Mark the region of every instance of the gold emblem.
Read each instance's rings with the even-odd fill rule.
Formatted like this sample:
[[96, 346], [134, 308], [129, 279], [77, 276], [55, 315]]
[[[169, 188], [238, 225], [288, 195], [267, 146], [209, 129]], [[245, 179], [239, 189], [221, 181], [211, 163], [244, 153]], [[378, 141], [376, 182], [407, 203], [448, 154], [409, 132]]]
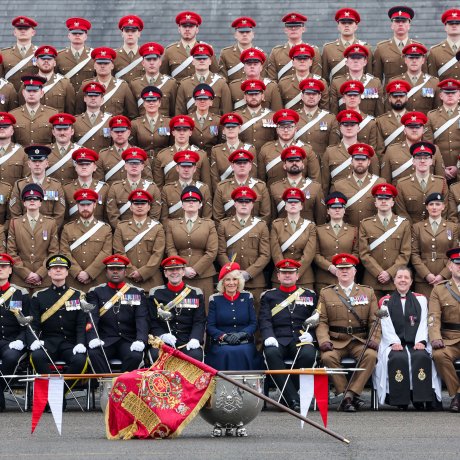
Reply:
[[395, 379], [396, 382], [400, 383], [402, 382], [404, 378], [402, 373], [401, 370], [397, 370], [396, 372]]
[[421, 368], [420, 370], [419, 368], [418, 378], [420, 381], [424, 381], [426, 378], [426, 373], [425, 373], [423, 368]]

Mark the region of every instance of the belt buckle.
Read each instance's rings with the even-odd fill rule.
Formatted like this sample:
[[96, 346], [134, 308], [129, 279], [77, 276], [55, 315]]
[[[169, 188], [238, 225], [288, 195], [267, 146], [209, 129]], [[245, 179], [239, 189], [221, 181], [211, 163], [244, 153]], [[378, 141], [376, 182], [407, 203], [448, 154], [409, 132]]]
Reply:
[[352, 335], [353, 331], [353, 328], [351, 326], [347, 326], [346, 328], [347, 332], [347, 334]]

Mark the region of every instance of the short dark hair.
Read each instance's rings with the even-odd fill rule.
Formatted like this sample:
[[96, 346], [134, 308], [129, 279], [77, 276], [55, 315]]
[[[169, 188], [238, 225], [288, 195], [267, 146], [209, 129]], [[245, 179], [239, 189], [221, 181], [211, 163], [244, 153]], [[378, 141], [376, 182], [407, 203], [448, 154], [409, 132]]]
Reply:
[[413, 281], [413, 272], [411, 268], [409, 266], [405, 265], [401, 265], [396, 268], [395, 275], [400, 271], [405, 271], [409, 272], [411, 278]]

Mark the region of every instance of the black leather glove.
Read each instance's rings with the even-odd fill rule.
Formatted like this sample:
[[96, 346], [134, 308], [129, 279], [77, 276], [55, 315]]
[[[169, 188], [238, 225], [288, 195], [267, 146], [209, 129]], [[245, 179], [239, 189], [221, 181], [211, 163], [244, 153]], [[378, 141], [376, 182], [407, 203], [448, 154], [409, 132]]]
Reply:
[[368, 348], [372, 349], [377, 351], [379, 347], [379, 344], [376, 342], [372, 340], [370, 340], [368, 344]]
[[333, 344], [330, 342], [324, 342], [324, 343], [319, 346], [321, 347], [319, 347], [322, 352], [332, 351], [334, 348]]
[[249, 336], [247, 332], [242, 332], [244, 331], [236, 333], [234, 334], [237, 335], [240, 341], [245, 340], [247, 340]]
[[433, 340], [431, 343], [433, 349], [437, 350], [445, 347], [444, 343], [442, 339], [437, 339], [439, 340]]
[[229, 333], [231, 334], [227, 334], [224, 341], [231, 345], [235, 345], [239, 343], [240, 340], [238, 336], [238, 333]]

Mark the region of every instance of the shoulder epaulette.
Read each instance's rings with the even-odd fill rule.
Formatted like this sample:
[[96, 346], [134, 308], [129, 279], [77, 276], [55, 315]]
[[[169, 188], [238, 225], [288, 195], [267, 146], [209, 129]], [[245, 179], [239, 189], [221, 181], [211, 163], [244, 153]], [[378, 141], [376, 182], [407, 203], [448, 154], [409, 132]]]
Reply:
[[158, 286], [151, 288], [149, 292], [149, 296], [150, 296], [154, 295], [157, 290], [160, 289], [166, 289], [166, 285], [161, 285], [159, 286]]

